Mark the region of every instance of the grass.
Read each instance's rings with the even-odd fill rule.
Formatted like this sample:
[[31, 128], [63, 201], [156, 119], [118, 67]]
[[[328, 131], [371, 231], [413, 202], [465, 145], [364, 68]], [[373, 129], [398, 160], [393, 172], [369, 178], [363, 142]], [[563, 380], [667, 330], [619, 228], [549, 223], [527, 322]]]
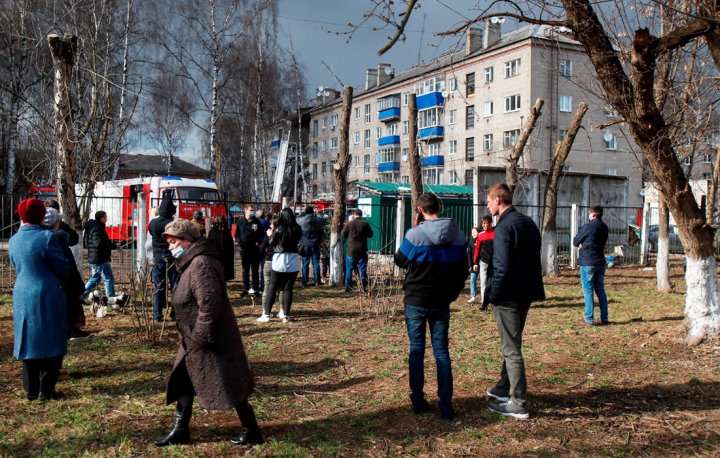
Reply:
[[[408, 401], [407, 340], [402, 313], [392, 318], [361, 314], [357, 298], [347, 298], [341, 291], [330, 288], [297, 289], [292, 323], [255, 323], [260, 310], [238, 296], [239, 284], [230, 283], [230, 294], [258, 387], [251, 400], [268, 442], [252, 449], [232, 446], [227, 439], [238, 434], [240, 425], [232, 411], [206, 411], [196, 405], [192, 424], [193, 444], [160, 450], [150, 442], [166, 433], [172, 423], [173, 407], [164, 405], [164, 391], [177, 348], [177, 335], [172, 326], [161, 342], [151, 346], [136, 339], [128, 316], [118, 314], [102, 319], [88, 317], [88, 328], [96, 337], [71, 343], [59, 387], [67, 398], [47, 403], [27, 402], [21, 388], [21, 364], [11, 358], [13, 336], [10, 295], [0, 298], [0, 456], [276, 456], [299, 457], [392, 456], [557, 456], [718, 455], [720, 440], [720, 381], [715, 343], [692, 348], [683, 344], [681, 325], [684, 297], [680, 294], [661, 295], [654, 291], [654, 273], [627, 267], [608, 270], [607, 278], [612, 326], [590, 328], [581, 326], [582, 300], [577, 275], [570, 271], [546, 281], [547, 301], [532, 306], [524, 335], [531, 418], [523, 422], [488, 412], [484, 389], [496, 381], [501, 363], [496, 327], [492, 315], [468, 303], [464, 294], [452, 305], [450, 348], [454, 372], [455, 406], [460, 415], [451, 423], [440, 420], [436, 404], [435, 367], [430, 347], [426, 352], [426, 392], [432, 408], [429, 414], [413, 416]], [[673, 281], [682, 289], [681, 269], [675, 269]]]

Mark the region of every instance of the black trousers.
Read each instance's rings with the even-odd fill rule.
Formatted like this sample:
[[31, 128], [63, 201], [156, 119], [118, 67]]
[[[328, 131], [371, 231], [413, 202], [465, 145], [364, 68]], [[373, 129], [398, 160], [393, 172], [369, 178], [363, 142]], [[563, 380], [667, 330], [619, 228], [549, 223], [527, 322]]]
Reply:
[[38, 359], [27, 359], [23, 360], [23, 387], [27, 395], [28, 399], [37, 399], [38, 395], [42, 392], [48, 399], [55, 388], [64, 356], [55, 357]]
[[276, 294], [281, 290], [283, 293], [283, 303], [282, 307], [283, 313], [287, 316], [289, 316], [293, 298], [293, 290], [295, 281], [298, 275], [298, 272], [281, 272], [271, 271], [270, 284], [266, 286], [267, 292], [263, 306], [265, 315], [269, 315], [272, 309], [272, 306], [275, 301]]
[[[241, 254], [241, 262], [243, 273], [243, 292], [248, 292], [251, 286], [257, 294], [260, 292], [259, 271], [259, 265], [260, 261], [258, 256], [253, 255]], [[252, 274], [252, 286], [250, 283], [250, 274]]]

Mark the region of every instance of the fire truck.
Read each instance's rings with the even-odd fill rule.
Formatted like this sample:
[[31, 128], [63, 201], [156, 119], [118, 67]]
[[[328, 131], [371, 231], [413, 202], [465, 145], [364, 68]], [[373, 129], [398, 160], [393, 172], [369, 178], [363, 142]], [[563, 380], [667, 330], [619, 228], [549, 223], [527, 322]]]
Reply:
[[[191, 179], [173, 176], [163, 176], [96, 182], [89, 210], [89, 217], [94, 217], [95, 212], [101, 210], [107, 213], [106, 229], [111, 240], [123, 242], [137, 238], [138, 211], [144, 211], [148, 222], [153, 216], [148, 213], [152, 207], [158, 206], [164, 191], [172, 189], [177, 218], [192, 219], [194, 212], [201, 212], [205, 218], [227, 214], [227, 209], [220, 198], [216, 183], [209, 179]], [[145, 209], [138, 209], [137, 194], [141, 192], [145, 193], [146, 199]], [[85, 185], [78, 185], [76, 192], [80, 198], [84, 193]]]

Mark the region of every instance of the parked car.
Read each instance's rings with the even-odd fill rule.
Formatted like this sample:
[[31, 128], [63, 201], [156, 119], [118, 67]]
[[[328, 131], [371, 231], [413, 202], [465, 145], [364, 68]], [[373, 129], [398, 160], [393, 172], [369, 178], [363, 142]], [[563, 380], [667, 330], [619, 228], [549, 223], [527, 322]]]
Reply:
[[[668, 229], [669, 245], [669, 249], [670, 253], [683, 254], [684, 250], [678, 234], [676, 226], [671, 225]], [[658, 225], [650, 225], [648, 228], [648, 248], [649, 252], [657, 252], [658, 234], [659, 229]], [[629, 225], [629, 230], [633, 232], [631, 238], [636, 238], [639, 242], [641, 235], [641, 228], [635, 225]]]

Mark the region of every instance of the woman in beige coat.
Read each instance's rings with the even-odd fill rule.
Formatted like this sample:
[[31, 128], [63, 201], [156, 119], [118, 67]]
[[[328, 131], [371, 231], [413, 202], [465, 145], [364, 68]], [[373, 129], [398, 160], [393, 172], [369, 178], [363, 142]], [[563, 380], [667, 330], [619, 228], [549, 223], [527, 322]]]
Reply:
[[180, 346], [167, 388], [167, 404], [177, 401], [175, 425], [168, 435], [154, 442], [159, 447], [190, 442], [190, 421], [194, 396], [198, 396], [201, 407], [213, 410], [235, 409], [243, 426], [241, 436], [230, 440], [237, 445], [263, 443], [263, 437], [248, 399], [254, 388], [253, 375], [248, 362], [234, 314], [229, 303], [220, 255], [216, 244], [201, 237], [197, 228], [190, 220], [178, 219], [168, 224], [163, 234], [176, 261], [175, 266], [180, 277], [172, 295], [172, 303], [176, 323], [181, 339]]

